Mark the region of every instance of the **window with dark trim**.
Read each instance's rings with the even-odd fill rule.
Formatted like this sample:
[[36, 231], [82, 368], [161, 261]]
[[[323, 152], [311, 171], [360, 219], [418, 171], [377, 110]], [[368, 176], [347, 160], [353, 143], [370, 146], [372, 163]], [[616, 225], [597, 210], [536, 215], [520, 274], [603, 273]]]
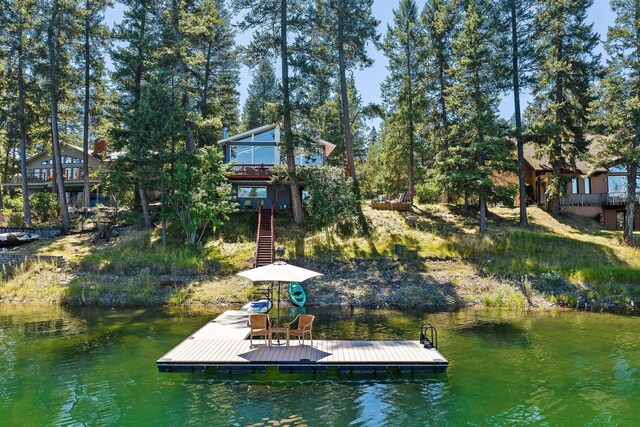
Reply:
[[237, 198], [245, 198], [266, 199], [267, 197], [267, 187], [249, 186], [238, 186], [238, 193]]
[[584, 194], [591, 194], [591, 180], [588, 176], [588, 178], [584, 178]]

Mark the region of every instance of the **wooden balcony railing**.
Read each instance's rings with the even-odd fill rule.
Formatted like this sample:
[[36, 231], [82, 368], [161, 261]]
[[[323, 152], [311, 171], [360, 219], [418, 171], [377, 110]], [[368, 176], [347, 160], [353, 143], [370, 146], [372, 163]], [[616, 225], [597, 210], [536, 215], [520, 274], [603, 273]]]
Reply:
[[229, 178], [236, 179], [240, 178], [257, 179], [268, 179], [272, 175], [274, 168], [274, 164], [235, 164], [231, 166], [230, 171]]
[[[27, 183], [38, 183], [53, 182], [53, 173], [27, 173], [26, 178]], [[76, 173], [74, 177], [68, 177], [67, 175], [63, 175], [64, 181], [82, 181], [83, 179], [80, 173]], [[22, 183], [22, 176], [19, 174], [12, 176], [8, 183], [13, 184]], [[101, 170], [96, 176], [90, 174], [90, 180], [92, 181], [101, 180], [107, 173]]]
[[[575, 194], [568, 195], [560, 199], [560, 206], [615, 206], [624, 205], [627, 200], [627, 192], [611, 192], [609, 193]], [[547, 195], [542, 195], [541, 200], [541, 204], [547, 204]], [[640, 203], [640, 192], [636, 196], [636, 203]]]

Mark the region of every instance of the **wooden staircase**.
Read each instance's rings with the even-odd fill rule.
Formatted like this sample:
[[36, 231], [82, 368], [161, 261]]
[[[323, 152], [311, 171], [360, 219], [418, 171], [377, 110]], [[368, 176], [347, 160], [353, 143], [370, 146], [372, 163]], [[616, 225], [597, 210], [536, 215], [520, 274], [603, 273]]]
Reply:
[[262, 209], [262, 205], [260, 202], [258, 209], [258, 222], [256, 248], [255, 256], [254, 267], [258, 267], [270, 264], [275, 261], [274, 228], [274, 212], [273, 207], [270, 209]]

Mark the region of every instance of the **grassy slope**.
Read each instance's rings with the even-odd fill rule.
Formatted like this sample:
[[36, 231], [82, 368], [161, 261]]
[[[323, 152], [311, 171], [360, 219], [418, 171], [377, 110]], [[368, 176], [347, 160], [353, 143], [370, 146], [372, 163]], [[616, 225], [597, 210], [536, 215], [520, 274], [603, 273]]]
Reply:
[[[477, 236], [475, 216], [442, 205], [423, 205], [415, 209], [416, 227], [406, 226], [404, 213], [364, 209], [375, 230], [370, 238], [357, 237], [341, 238], [332, 233], [316, 232], [291, 225], [290, 218], [279, 214], [276, 223], [277, 245], [287, 258], [328, 273], [325, 281], [309, 285], [317, 303], [354, 303], [369, 305], [459, 305], [472, 304], [524, 306], [527, 301], [539, 305], [549, 300], [574, 306], [579, 298], [615, 301], [622, 304], [640, 298], [640, 259], [637, 249], [620, 245], [620, 232], [605, 230], [591, 219], [572, 216], [557, 219], [538, 209], [530, 209], [531, 228], [523, 229], [517, 226], [517, 210], [494, 208], [489, 219], [489, 233], [483, 237]], [[111, 242], [91, 246], [88, 236], [69, 236], [53, 241], [45, 241], [22, 247], [19, 251], [65, 255], [76, 273], [64, 291], [50, 298], [51, 302], [94, 303], [105, 305], [129, 305], [149, 303], [204, 304], [246, 300], [252, 291], [247, 283], [232, 276], [234, 272], [251, 266], [255, 235], [255, 213], [238, 213], [200, 253], [179, 245], [180, 236], [174, 236], [168, 249], [161, 249], [158, 230], [151, 232], [128, 230]], [[0, 287], [0, 298], [16, 300], [41, 299], [43, 286], [37, 286], [32, 296], [25, 284], [41, 282], [52, 283], [52, 268], [40, 268], [39, 273], [22, 272]], [[393, 260], [395, 244], [402, 244], [405, 252], [397, 261]], [[522, 275], [532, 275], [530, 280], [522, 282]]]

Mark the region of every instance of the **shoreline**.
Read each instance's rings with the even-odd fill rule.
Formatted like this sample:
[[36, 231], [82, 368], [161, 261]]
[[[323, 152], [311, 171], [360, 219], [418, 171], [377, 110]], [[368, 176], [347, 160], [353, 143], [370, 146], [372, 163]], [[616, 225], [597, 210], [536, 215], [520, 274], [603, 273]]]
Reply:
[[[463, 308], [495, 308], [517, 310], [542, 310], [569, 309], [584, 311], [637, 312], [637, 305], [631, 295], [609, 295], [599, 298], [589, 297], [590, 288], [584, 286], [580, 287], [543, 275], [516, 278], [502, 277], [484, 272], [461, 261], [449, 260], [432, 261], [424, 272], [391, 258], [381, 257], [374, 259], [328, 260], [298, 259], [295, 264], [308, 268], [327, 272], [322, 279], [302, 284], [308, 296], [308, 306], [338, 307], [452, 310]], [[0, 286], [0, 304], [17, 304], [58, 306], [136, 307], [163, 306], [187, 308], [238, 305], [260, 298], [253, 296], [254, 287], [250, 282], [235, 275], [209, 276], [184, 276], [154, 275], [146, 268], [132, 275], [98, 274], [79, 271], [63, 271], [49, 264], [35, 264]], [[284, 307], [288, 305], [288, 284], [281, 284], [281, 297]]]

